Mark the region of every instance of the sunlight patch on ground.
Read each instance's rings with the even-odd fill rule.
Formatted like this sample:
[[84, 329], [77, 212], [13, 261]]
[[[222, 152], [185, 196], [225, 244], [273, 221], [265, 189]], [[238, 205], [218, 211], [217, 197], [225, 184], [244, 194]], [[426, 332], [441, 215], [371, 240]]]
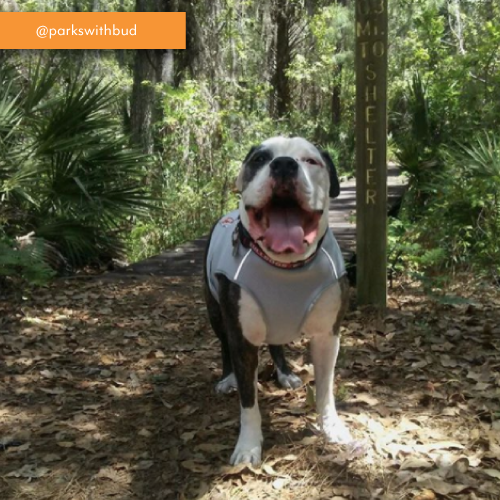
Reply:
[[5, 398], [0, 411], [0, 438], [12, 441], [0, 454], [1, 500], [106, 498], [110, 495], [124, 500], [187, 498], [209, 500], [240, 499], [319, 500], [337, 497], [349, 500], [414, 498], [429, 500], [441, 495], [466, 500], [472, 491], [478, 499], [500, 497], [498, 478], [500, 464], [499, 365], [500, 312], [497, 293], [483, 293], [474, 305], [443, 306], [428, 300], [411, 288], [391, 295], [391, 309], [385, 322], [377, 322], [365, 311], [353, 311], [346, 318], [336, 379], [339, 414], [357, 440], [354, 448], [328, 444], [318, 435], [314, 408], [314, 380], [305, 342], [295, 342], [291, 352], [292, 367], [306, 385], [294, 392], [276, 387], [265, 349], [261, 359], [259, 398], [265, 425], [264, 462], [261, 468], [231, 468], [227, 463], [238, 433], [238, 395], [217, 396], [213, 388], [220, 372], [218, 344], [210, 330], [203, 309], [199, 282], [153, 279], [147, 282], [106, 283], [69, 281], [57, 283], [18, 303], [2, 303], [0, 342], [5, 362], [0, 368], [0, 389]]

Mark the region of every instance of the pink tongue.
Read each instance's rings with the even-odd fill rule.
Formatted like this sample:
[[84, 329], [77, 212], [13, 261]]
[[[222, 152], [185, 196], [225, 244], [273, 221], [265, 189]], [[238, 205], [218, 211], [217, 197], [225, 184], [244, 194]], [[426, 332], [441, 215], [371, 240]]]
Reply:
[[276, 253], [282, 253], [288, 251], [301, 254], [305, 252], [304, 239], [304, 231], [302, 227], [302, 217], [300, 209], [296, 208], [281, 208], [277, 209], [272, 209], [269, 215], [269, 226], [264, 235], [264, 241], [267, 247]]

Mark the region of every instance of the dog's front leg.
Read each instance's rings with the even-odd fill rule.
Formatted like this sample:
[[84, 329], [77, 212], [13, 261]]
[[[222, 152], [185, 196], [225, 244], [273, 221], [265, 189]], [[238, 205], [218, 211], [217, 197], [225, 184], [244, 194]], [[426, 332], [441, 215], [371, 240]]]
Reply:
[[240, 432], [236, 446], [230, 460], [230, 464], [249, 463], [257, 465], [261, 462], [262, 444], [261, 417], [257, 399], [257, 379], [258, 357], [258, 347], [251, 344], [243, 337], [238, 350], [233, 357], [233, 366], [237, 381], [241, 409]]
[[230, 464], [249, 463], [256, 465], [261, 462], [262, 442], [261, 418], [257, 398], [258, 350], [265, 336], [265, 325], [257, 305], [253, 299], [236, 285], [221, 277], [221, 296], [224, 304], [223, 315], [228, 334], [228, 343], [233, 368], [237, 383], [241, 409], [240, 432], [236, 446], [230, 460]]
[[316, 402], [320, 426], [328, 442], [347, 443], [352, 441], [349, 431], [345, 425], [340, 419], [336, 410], [334, 396], [334, 370], [338, 354], [340, 343], [340, 336], [331, 332], [326, 332], [322, 334], [315, 335], [311, 340], [311, 350], [314, 368], [316, 384]]

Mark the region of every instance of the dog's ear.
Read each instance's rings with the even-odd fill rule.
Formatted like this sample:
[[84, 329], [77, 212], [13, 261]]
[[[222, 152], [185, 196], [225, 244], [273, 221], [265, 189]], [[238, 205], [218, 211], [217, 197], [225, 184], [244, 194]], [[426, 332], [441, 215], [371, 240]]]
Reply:
[[338, 177], [336, 169], [332, 159], [328, 152], [321, 150], [321, 155], [329, 171], [330, 183], [330, 187], [329, 194], [330, 198], [335, 198], [339, 196], [340, 192], [340, 186]]
[[242, 192], [243, 188], [243, 187], [244, 165], [255, 151], [258, 147], [259, 146], [252, 146], [242, 163], [239, 174], [236, 180], [236, 188], [237, 192]]

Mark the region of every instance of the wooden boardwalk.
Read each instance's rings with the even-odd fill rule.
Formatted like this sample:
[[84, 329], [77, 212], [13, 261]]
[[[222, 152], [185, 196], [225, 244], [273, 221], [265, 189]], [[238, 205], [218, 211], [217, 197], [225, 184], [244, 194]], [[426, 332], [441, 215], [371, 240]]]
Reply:
[[[177, 248], [163, 252], [158, 255], [133, 264], [124, 269], [109, 273], [115, 276], [122, 274], [136, 276], [192, 276], [201, 274], [203, 267], [203, 256], [207, 235]], [[356, 231], [355, 218], [356, 194], [356, 187], [355, 178], [341, 183], [341, 195], [330, 203], [329, 224], [332, 228], [342, 250], [346, 261], [350, 261], [355, 252]], [[399, 202], [406, 187], [405, 177], [400, 176], [396, 167], [390, 166], [388, 170], [388, 203], [389, 209]]]

